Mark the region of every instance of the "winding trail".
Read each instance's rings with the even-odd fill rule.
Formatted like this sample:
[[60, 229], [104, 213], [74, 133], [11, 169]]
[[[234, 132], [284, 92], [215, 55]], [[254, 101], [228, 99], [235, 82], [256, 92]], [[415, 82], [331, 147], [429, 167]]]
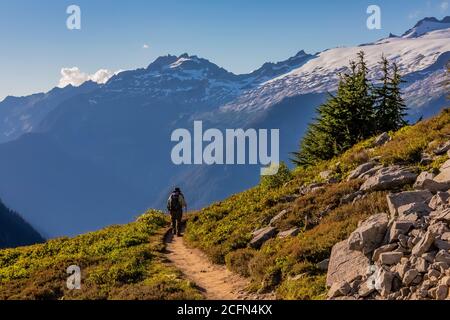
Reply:
[[211, 300], [255, 300], [272, 299], [269, 295], [250, 294], [246, 290], [249, 283], [246, 279], [230, 271], [224, 266], [211, 263], [203, 252], [197, 249], [187, 247], [184, 242], [182, 237], [177, 237], [168, 232], [165, 239], [166, 245], [166, 256], [169, 261], [185, 275], [185, 277], [194, 282], [201, 291], [206, 299]]

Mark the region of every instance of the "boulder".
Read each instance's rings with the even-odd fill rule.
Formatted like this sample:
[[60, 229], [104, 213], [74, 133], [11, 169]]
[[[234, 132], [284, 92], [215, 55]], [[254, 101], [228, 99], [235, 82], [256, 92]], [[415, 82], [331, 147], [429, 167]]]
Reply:
[[370, 261], [362, 252], [350, 249], [347, 240], [344, 240], [333, 246], [331, 253], [328, 269], [326, 283], [329, 288], [334, 284], [345, 282], [349, 283], [359, 277], [357, 276], [365, 275], [370, 265]]
[[440, 239], [435, 239], [434, 243], [435, 247], [436, 247], [440, 250], [446, 250], [446, 251], [450, 250], [450, 242]]
[[446, 152], [450, 150], [450, 141], [448, 141], [442, 144], [433, 151], [434, 154], [437, 155], [444, 155]]
[[280, 232], [278, 235], [279, 238], [285, 238], [297, 236], [300, 232], [300, 228], [296, 227], [295, 227], [286, 231]]
[[324, 271], [328, 270], [328, 266], [329, 266], [330, 259], [326, 259], [322, 261], [318, 263], [317, 263], [316, 267], [320, 270]]
[[357, 179], [358, 178], [369, 170], [375, 167], [375, 162], [368, 162], [363, 164], [362, 164], [352, 171], [350, 173], [347, 179], [347, 181], [349, 181], [353, 179]]
[[416, 269], [411, 269], [407, 271], [406, 271], [403, 278], [403, 283], [405, 286], [409, 286], [416, 278], [419, 274], [418, 270]]
[[448, 160], [441, 166], [440, 171], [440, 172], [434, 179], [434, 181], [445, 184], [450, 185], [450, 160]]
[[249, 245], [253, 248], [258, 249], [268, 240], [276, 236], [277, 232], [276, 228], [272, 227], [268, 227], [262, 228], [253, 232], [253, 238], [250, 242]]
[[387, 132], [385, 132], [376, 137], [374, 142], [374, 146], [381, 146], [385, 144], [391, 140], [391, 138]]
[[361, 179], [366, 180], [371, 177], [375, 175], [378, 171], [382, 169], [383, 167], [382, 165], [378, 165], [360, 175], [358, 178]]
[[285, 209], [283, 210], [271, 219], [269, 225], [272, 226], [277, 222], [283, 219], [289, 212], [289, 210]]
[[420, 256], [428, 251], [433, 244], [435, 239], [434, 235], [431, 231], [427, 231], [423, 237], [420, 240], [414, 247], [412, 250], [412, 255], [416, 256]]
[[433, 210], [441, 209], [446, 208], [444, 207], [448, 205], [448, 201], [450, 197], [450, 194], [447, 192], [437, 192], [431, 199], [428, 204], [429, 207]]
[[408, 233], [414, 226], [414, 222], [405, 220], [398, 220], [393, 222], [390, 228], [388, 242], [391, 243], [397, 240], [398, 240], [399, 235], [404, 235]]
[[356, 198], [364, 195], [365, 194], [361, 191], [359, 191], [343, 196], [340, 200], [340, 204], [346, 204], [350, 203], [356, 199]]
[[442, 221], [448, 223], [450, 222], [450, 209], [446, 209], [442, 211], [435, 211], [430, 214], [431, 219], [435, 221]]
[[435, 261], [438, 262], [443, 262], [449, 264], [450, 264], [450, 255], [446, 250], [442, 250], [438, 252], [435, 258]]
[[364, 298], [376, 291], [375, 284], [373, 283], [368, 283], [368, 281], [364, 281], [360, 286], [358, 292], [359, 297], [363, 297]]
[[421, 217], [428, 216], [432, 210], [427, 204], [420, 202], [416, 203], [412, 203], [401, 206], [397, 209], [400, 220], [403, 217], [413, 214], [415, 214], [419, 217]]
[[436, 292], [436, 300], [445, 300], [447, 298], [448, 294], [448, 286], [442, 284], [438, 286]]
[[429, 202], [433, 196], [431, 192], [427, 190], [421, 190], [419, 191], [409, 191], [397, 193], [391, 193], [386, 196], [388, 205], [392, 218], [393, 218], [399, 215], [398, 208], [405, 205], [413, 203], [425, 202]]
[[378, 261], [381, 254], [384, 253], [391, 252], [396, 249], [398, 245], [394, 243], [390, 244], [388, 244], [380, 247], [374, 250], [374, 252], [372, 256], [372, 261]]
[[398, 166], [393, 166], [380, 169], [375, 175], [367, 179], [363, 184], [359, 190], [366, 191], [377, 191], [395, 189], [401, 187], [405, 185], [414, 183], [418, 175], [407, 168], [403, 168]]
[[376, 274], [376, 279], [377, 279], [376, 283], [376, 287], [377, 291], [381, 294], [381, 296], [385, 298], [391, 293], [393, 280], [394, 278], [394, 274], [389, 271], [384, 270], [383, 268], [379, 268], [379, 269]]
[[352, 250], [356, 250], [360, 251], [365, 254], [370, 253], [380, 245], [384, 238], [387, 228], [389, 220], [387, 214], [381, 213], [370, 217], [361, 223], [359, 227], [352, 233], [348, 239], [349, 248]]
[[423, 153], [421, 156], [420, 164], [423, 165], [428, 165], [432, 163], [433, 161], [433, 160], [432, 156], [426, 153]]
[[384, 252], [386, 253], [381, 253], [378, 260], [381, 264], [390, 265], [394, 265], [400, 262], [402, 257], [403, 257], [403, 253], [399, 252]]
[[424, 172], [420, 173], [416, 180], [413, 187], [418, 190], [428, 190], [434, 193], [438, 192], [439, 191], [445, 191], [449, 189], [449, 184], [445, 183], [442, 183], [434, 180], [435, 176], [434, 174], [427, 172]]
[[338, 282], [333, 284], [330, 289], [328, 293], [328, 298], [335, 298], [347, 295], [351, 290], [351, 288], [348, 282], [344, 281], [340, 282]]

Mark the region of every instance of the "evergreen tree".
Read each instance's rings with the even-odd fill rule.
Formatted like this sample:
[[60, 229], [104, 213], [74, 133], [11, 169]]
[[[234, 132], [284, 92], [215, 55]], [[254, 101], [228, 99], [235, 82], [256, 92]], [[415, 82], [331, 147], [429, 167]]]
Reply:
[[391, 69], [388, 60], [384, 57], [382, 57], [381, 68], [383, 75], [381, 79], [382, 85], [375, 90], [376, 98], [376, 104], [375, 109], [377, 132], [379, 133], [393, 130], [397, 130], [407, 124], [405, 120], [406, 112], [407, 108], [402, 97], [400, 86], [404, 82], [401, 77], [397, 64], [394, 63], [392, 67], [392, 77], [391, 74]]
[[313, 123], [309, 125], [307, 132], [301, 144], [299, 152], [293, 152], [294, 157], [293, 162], [300, 166], [310, 165], [319, 160], [328, 160], [341, 153], [360, 140], [371, 136], [375, 131], [375, 122], [373, 106], [374, 104], [374, 98], [372, 94], [372, 86], [367, 77], [368, 69], [365, 61], [364, 52], [359, 52], [357, 62], [351, 61], [348, 73], [340, 75], [340, 79], [337, 92], [335, 96], [330, 94], [328, 101], [317, 108], [317, 117]]

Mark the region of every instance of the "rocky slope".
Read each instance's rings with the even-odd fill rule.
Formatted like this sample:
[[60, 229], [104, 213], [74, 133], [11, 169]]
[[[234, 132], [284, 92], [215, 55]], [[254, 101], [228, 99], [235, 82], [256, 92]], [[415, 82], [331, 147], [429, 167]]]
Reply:
[[[330, 288], [327, 296], [332, 299], [361, 299], [422, 300], [426, 299], [449, 300], [450, 272], [450, 160], [447, 160], [436, 173], [423, 171], [419, 174], [402, 167], [390, 167], [373, 170], [374, 164], [371, 162], [363, 164], [354, 171], [351, 177], [365, 179], [360, 191], [365, 192], [375, 190], [394, 190], [405, 185], [414, 184], [411, 190], [400, 192], [390, 192], [386, 197], [390, 212], [374, 215], [361, 222], [349, 238], [335, 245], [332, 249], [327, 277], [327, 284]], [[446, 153], [450, 154], [450, 140], [437, 147], [431, 155], [422, 155], [421, 163], [431, 162], [434, 156], [440, 156]]]
[[[440, 115], [394, 132], [386, 133], [359, 143], [340, 156], [307, 168], [298, 168], [289, 175], [276, 175], [267, 184], [264, 178], [258, 186], [207, 207], [193, 215], [188, 224], [186, 238], [190, 244], [205, 251], [211, 259], [250, 279], [253, 289], [261, 293], [274, 292], [279, 299], [322, 299], [328, 296], [333, 299], [354, 298], [414, 298], [413, 287], [427, 279], [425, 273], [431, 272], [429, 278], [434, 277], [429, 288], [433, 290], [443, 283], [447, 265], [442, 264], [448, 253], [448, 236], [447, 213], [450, 183], [448, 170], [450, 126], [450, 112], [446, 108]], [[404, 276], [405, 271], [418, 268], [420, 275], [412, 285]]]

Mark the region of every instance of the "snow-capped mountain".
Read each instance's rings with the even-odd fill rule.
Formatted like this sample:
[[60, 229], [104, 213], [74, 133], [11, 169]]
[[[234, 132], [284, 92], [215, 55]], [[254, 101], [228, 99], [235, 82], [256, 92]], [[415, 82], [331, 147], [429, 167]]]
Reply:
[[[346, 71], [349, 60], [355, 58], [358, 52], [362, 50], [365, 52], [368, 67], [371, 72], [368, 78], [379, 79], [381, 74], [378, 64], [382, 55], [392, 61], [397, 63], [402, 74], [407, 77], [408, 85], [415, 85], [410, 83], [430, 77], [435, 78], [442, 74], [450, 53], [450, 24], [446, 23], [447, 19], [443, 19], [442, 22], [433, 22], [433, 31], [413, 37], [409, 33], [402, 37], [391, 37], [366, 45], [355, 47], [330, 49], [318, 54], [299, 67], [263, 83], [259, 86], [244, 92], [235, 100], [222, 107], [223, 111], [240, 111], [253, 112], [259, 109], [265, 109], [287, 97], [294, 96], [301, 94], [332, 91], [336, 90], [339, 73]], [[409, 95], [407, 99], [416, 99], [415, 93], [420, 93], [407, 87], [404, 89], [414, 96]], [[420, 30], [428, 25], [427, 20], [418, 24]], [[436, 30], [439, 25], [444, 29]], [[433, 70], [426, 70], [433, 66]]]
[[433, 17], [425, 18], [421, 20], [411, 29], [405, 32], [402, 36], [402, 38], [414, 38], [419, 37], [427, 33], [432, 31], [439, 30], [447, 28], [450, 28], [450, 16], [448, 16], [440, 20]]
[[163, 208], [167, 193], [173, 184], [181, 186], [189, 200], [190, 208], [201, 206], [252, 186], [259, 181], [259, 166], [177, 166], [171, 163], [170, 155], [173, 144], [170, 139], [173, 130], [179, 128], [192, 129], [193, 120], [204, 120], [204, 128], [280, 128], [280, 155], [282, 160], [288, 160], [290, 152], [296, 150], [300, 139], [313, 116], [315, 108], [326, 99], [327, 92], [336, 89], [339, 72], [345, 71], [349, 61], [361, 50], [365, 51], [371, 78], [378, 79], [381, 75], [376, 67], [382, 54], [398, 64], [407, 82], [403, 88], [412, 118], [431, 115], [443, 107], [448, 88], [448, 74], [444, 68], [450, 57], [450, 38], [449, 17], [441, 20], [426, 18], [400, 37], [393, 36], [360, 46], [330, 49], [313, 55], [302, 51], [287, 60], [276, 63], [268, 63], [248, 74], [236, 75], [203, 58], [186, 54], [160, 57], [145, 68], [123, 72], [114, 76], [104, 85], [85, 84], [77, 88], [69, 87], [27, 97], [17, 98], [9, 97], [0, 103], [0, 194], [10, 206], [21, 212], [28, 221], [50, 236], [73, 234], [98, 228], [108, 224], [125, 222], [147, 207]]
[[62, 102], [72, 97], [91, 92], [100, 87], [96, 83], [89, 81], [78, 87], [74, 87], [70, 85], [63, 88], [56, 87], [48, 92], [35, 94], [24, 97], [17, 97], [7, 96], [0, 104], [0, 143], [14, 140], [26, 133], [32, 132], [47, 115]]

